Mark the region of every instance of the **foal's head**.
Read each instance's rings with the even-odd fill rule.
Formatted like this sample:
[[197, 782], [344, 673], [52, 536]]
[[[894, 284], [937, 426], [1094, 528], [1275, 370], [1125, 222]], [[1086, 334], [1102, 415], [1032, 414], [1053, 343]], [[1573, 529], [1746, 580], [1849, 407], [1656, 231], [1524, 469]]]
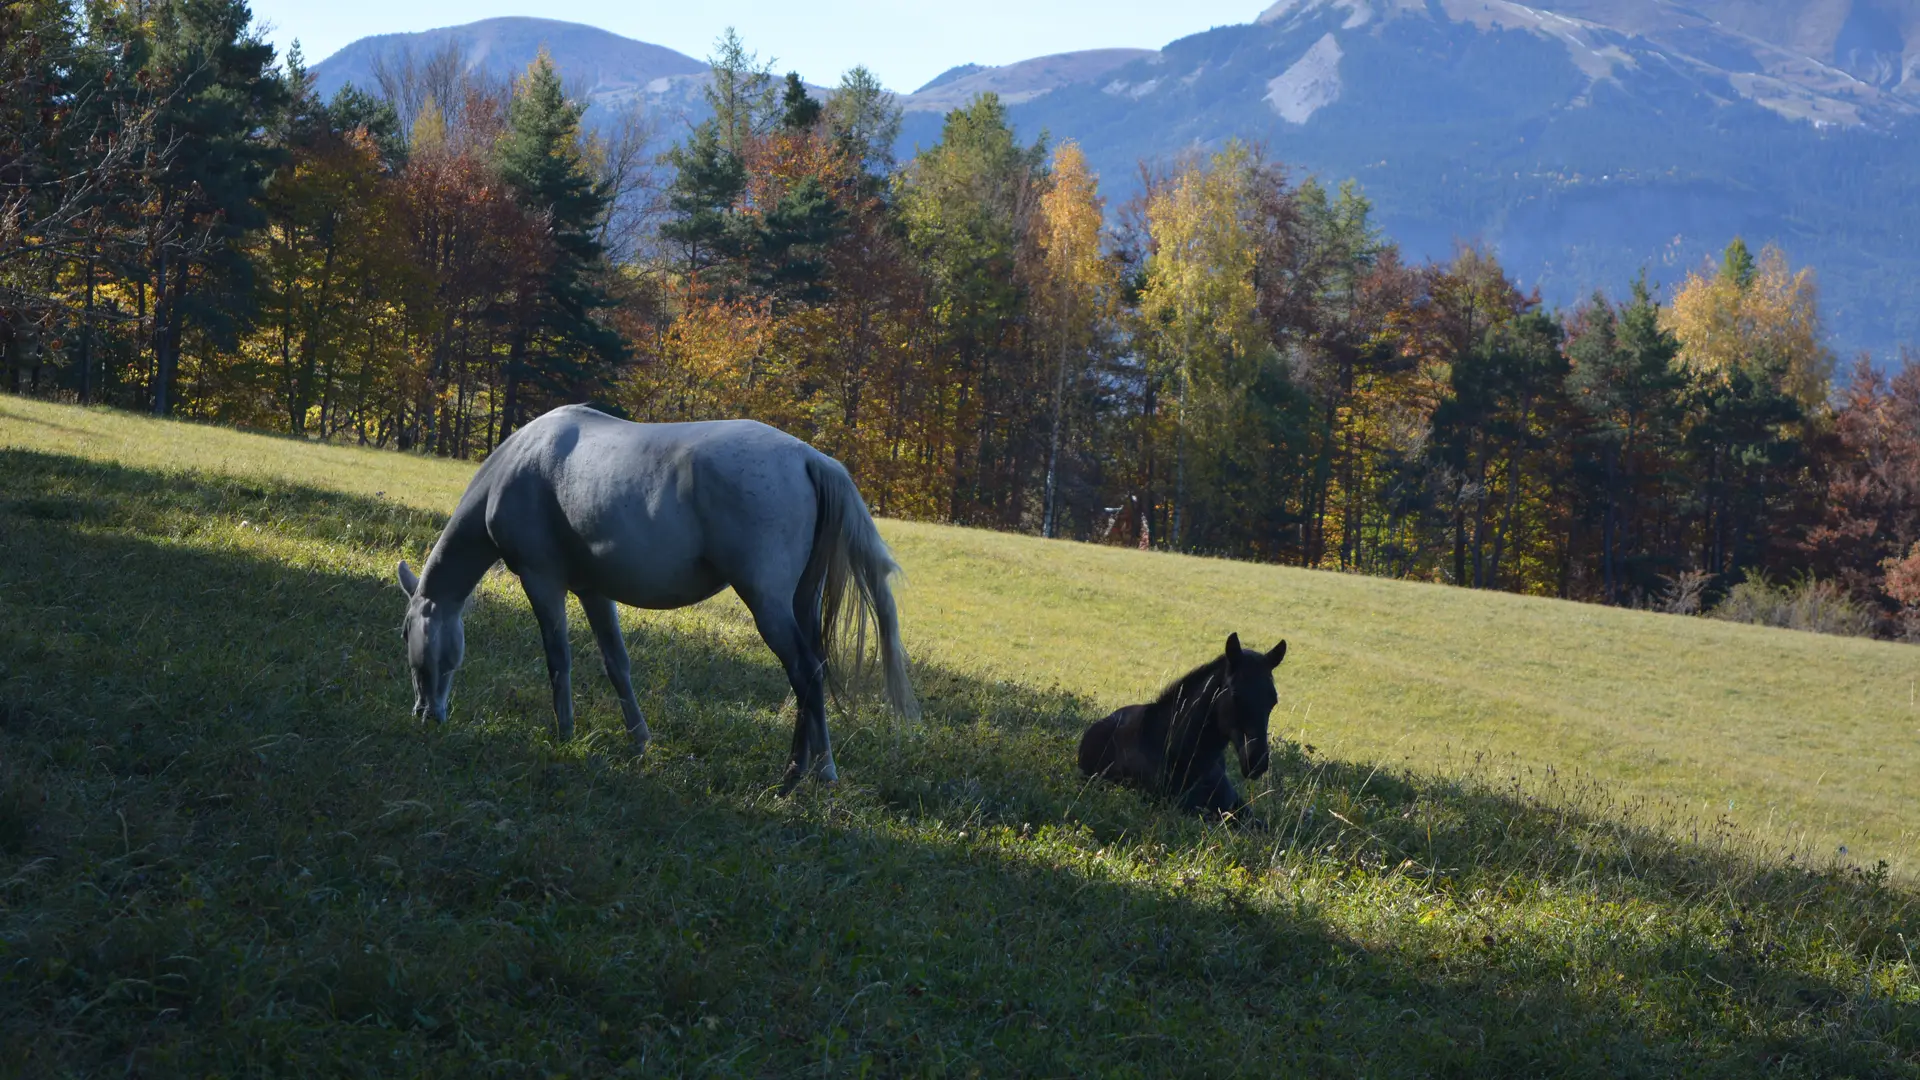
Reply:
[[398, 567], [399, 585], [409, 598], [402, 626], [416, 697], [413, 716], [441, 722], [446, 718], [453, 676], [464, 656], [463, 603], [435, 602], [422, 594], [419, 579], [403, 560]]
[[1267, 653], [1242, 649], [1237, 633], [1229, 636], [1226, 643], [1224, 676], [1211, 718], [1220, 733], [1235, 750], [1243, 776], [1254, 780], [1269, 768], [1268, 717], [1278, 700], [1272, 673], [1284, 658], [1288, 644], [1283, 640]]

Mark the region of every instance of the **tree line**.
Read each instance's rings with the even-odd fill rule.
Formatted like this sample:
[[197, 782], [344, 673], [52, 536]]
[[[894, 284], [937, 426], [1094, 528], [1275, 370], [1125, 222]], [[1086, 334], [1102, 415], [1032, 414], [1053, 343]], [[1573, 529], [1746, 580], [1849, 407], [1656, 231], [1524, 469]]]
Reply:
[[991, 93], [947, 115], [939, 141], [897, 161], [898, 104], [860, 67], [823, 93], [757, 59], [730, 30], [713, 55], [707, 116], [658, 153], [658, 124], [633, 109], [594, 124], [545, 54], [509, 84], [489, 81], [457, 49], [382, 57], [374, 85], [320, 99], [297, 51], [278, 61], [239, 0], [26, 0], [0, 8], [0, 350], [11, 390], [451, 457], [479, 457], [544, 409], [579, 400], [646, 422], [753, 416], [800, 436], [846, 463], [879, 513], [1685, 612], [1786, 581], [1883, 634], [1905, 634], [1920, 598], [1920, 364], [1908, 354], [1890, 375], [1861, 359], [1835, 378], [1810, 271], [1737, 240], [1661, 300], [1644, 277], [1568, 310], [1549, 310], [1479, 245], [1427, 264], [1404, 260], [1355, 183], [1329, 186], [1237, 141], [1142, 167], [1113, 206], [1073, 141], [1021, 140]]

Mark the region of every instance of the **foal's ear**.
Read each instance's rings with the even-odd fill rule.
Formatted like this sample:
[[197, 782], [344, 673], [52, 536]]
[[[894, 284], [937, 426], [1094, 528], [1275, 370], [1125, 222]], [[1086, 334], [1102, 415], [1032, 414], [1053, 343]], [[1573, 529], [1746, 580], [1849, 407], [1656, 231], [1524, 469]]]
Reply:
[[1231, 634], [1227, 640], [1225, 648], [1225, 656], [1230, 664], [1236, 664], [1240, 661], [1242, 654], [1242, 648], [1236, 632]]
[[399, 585], [403, 592], [411, 597], [418, 591], [419, 580], [409, 567], [406, 561], [402, 559], [398, 566], [397, 574]]
[[1283, 639], [1271, 650], [1264, 656], [1270, 668], [1277, 668], [1284, 659], [1287, 649], [1287, 642]]

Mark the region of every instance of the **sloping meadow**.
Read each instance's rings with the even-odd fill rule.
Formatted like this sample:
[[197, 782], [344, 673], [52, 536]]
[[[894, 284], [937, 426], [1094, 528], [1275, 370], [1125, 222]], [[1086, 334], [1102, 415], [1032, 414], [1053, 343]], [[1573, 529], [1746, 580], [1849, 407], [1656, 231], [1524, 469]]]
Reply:
[[[27, 1075], [947, 1075], [1912, 1075], [1920, 1073], [1920, 915], [1903, 872], [1806, 856], [1676, 798], [1588, 774], [1576, 743], [1555, 766], [1483, 732], [1485, 752], [1411, 762], [1325, 738], [1297, 702], [1275, 724], [1292, 733], [1255, 802], [1262, 829], [1209, 826], [1075, 776], [1071, 751], [1081, 725], [1117, 703], [1083, 675], [1151, 684], [1170, 669], [1109, 673], [1093, 626], [1076, 646], [1050, 619], [1007, 622], [1006, 596], [968, 601], [942, 565], [991, 559], [995, 537], [889, 526], [910, 573], [906, 611], [926, 720], [906, 725], [866, 701], [832, 714], [842, 784], [773, 796], [792, 722], [785, 680], [731, 597], [680, 613], [626, 615], [636, 678], [657, 742], [633, 760], [583, 624], [574, 632], [581, 735], [554, 743], [537, 634], [513, 579], [497, 571], [482, 584], [449, 724], [429, 729], [410, 719], [391, 564], [428, 546], [451, 495], [376, 491], [439, 466], [387, 454], [338, 459], [338, 478], [273, 476], [302, 445], [36, 406], [36, 422], [0, 412], [0, 601], [0, 1073]], [[169, 466], [111, 451], [115, 425], [181, 440]], [[1114, 593], [1089, 579], [1083, 621], [1098, 622]]]

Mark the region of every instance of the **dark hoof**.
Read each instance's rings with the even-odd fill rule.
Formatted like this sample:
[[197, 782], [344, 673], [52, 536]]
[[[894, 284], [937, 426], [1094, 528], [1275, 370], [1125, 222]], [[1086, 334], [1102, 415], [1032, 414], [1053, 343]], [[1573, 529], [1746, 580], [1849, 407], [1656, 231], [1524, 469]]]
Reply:
[[785, 797], [804, 779], [811, 776], [821, 784], [831, 786], [837, 784], [838, 778], [837, 770], [830, 758], [825, 759], [817, 758], [804, 769], [798, 762], [790, 762], [782, 781], [778, 794]]

